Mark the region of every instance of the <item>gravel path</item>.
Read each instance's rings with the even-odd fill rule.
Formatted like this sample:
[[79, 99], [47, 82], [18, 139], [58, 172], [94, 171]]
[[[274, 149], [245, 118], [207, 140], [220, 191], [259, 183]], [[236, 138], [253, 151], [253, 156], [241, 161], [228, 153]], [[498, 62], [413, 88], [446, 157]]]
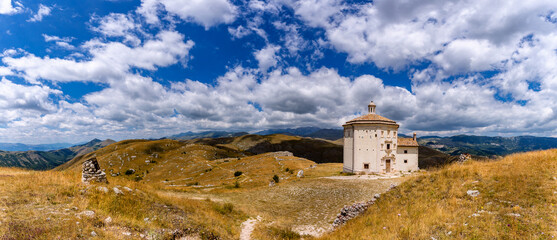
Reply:
[[242, 223], [241, 227], [240, 240], [250, 240], [251, 238], [251, 234], [253, 231], [256, 223], [261, 220], [261, 217], [259, 216], [256, 218], [251, 218]]

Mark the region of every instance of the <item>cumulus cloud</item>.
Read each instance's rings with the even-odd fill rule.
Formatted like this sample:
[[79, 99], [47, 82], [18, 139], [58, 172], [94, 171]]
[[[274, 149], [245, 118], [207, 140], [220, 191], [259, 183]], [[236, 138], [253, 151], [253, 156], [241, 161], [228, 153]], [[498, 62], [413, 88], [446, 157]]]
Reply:
[[254, 53], [255, 58], [258, 60], [258, 65], [261, 71], [266, 73], [268, 69], [272, 67], [276, 66], [278, 60], [277, 51], [281, 50], [280, 49], [280, 47], [275, 45], [269, 45], [264, 48], [259, 50]]
[[15, 71], [21, 72], [23, 77], [30, 82], [36, 82], [40, 79], [50, 80], [56, 82], [79, 81], [106, 82], [123, 76], [132, 68], [138, 68], [152, 70], [173, 64], [185, 59], [194, 44], [191, 40], [184, 42], [184, 36], [178, 32], [172, 31], [161, 31], [152, 39], [145, 41], [142, 46], [134, 47], [130, 47], [119, 42], [102, 42], [98, 40], [92, 40], [84, 44], [84, 46], [92, 57], [88, 60], [79, 61], [71, 59], [51, 58], [47, 56], [42, 58], [31, 54], [18, 58], [12, 57], [4, 57], [2, 60], [9, 68]]
[[154, 24], [159, 23], [158, 12], [162, 7], [168, 12], [177, 16], [183, 20], [197, 23], [203, 26], [207, 29], [222, 23], [231, 23], [236, 19], [237, 11], [238, 11], [236, 6], [227, 0], [143, 0], [142, 4], [138, 11], [140, 13], [146, 18], [147, 22]]
[[47, 16], [51, 14], [51, 7], [46, 6], [42, 4], [40, 4], [37, 13], [27, 20], [29, 22], [38, 22], [42, 21], [43, 17]]
[[9, 80], [2, 78], [0, 81], [0, 110], [1, 108], [3, 113], [0, 118], [0, 122], [7, 122], [26, 115], [56, 111], [57, 108], [50, 98], [51, 95], [60, 95], [62, 92], [58, 90], [54, 90], [44, 86], [28, 86], [16, 84]]
[[23, 5], [19, 2], [16, 1], [15, 4], [16, 5], [15, 8], [12, 4], [12, 0], [0, 0], [0, 14], [14, 14], [22, 11], [23, 7]]
[[[512, 51], [523, 37], [530, 34], [544, 34], [553, 30], [555, 24], [545, 20], [545, 16], [551, 12], [549, 9], [557, 9], [557, 4], [549, 1], [530, 1], [526, 3], [519, 1], [439, 1], [435, 0], [415, 2], [393, 0], [380, 0], [373, 3], [362, 4], [351, 7], [343, 6], [344, 11], [338, 11], [339, 5], [334, 1], [320, 2], [326, 5], [325, 9], [331, 9], [327, 14], [323, 14], [324, 18], [316, 18], [315, 13], [307, 8], [303, 1], [293, 5], [298, 15], [312, 26], [320, 26], [326, 30], [327, 39], [335, 49], [348, 53], [348, 60], [353, 63], [371, 62], [382, 68], [399, 70], [424, 61], [435, 61], [440, 64], [443, 60], [458, 61], [445, 64], [441, 67], [453, 72], [481, 70], [487, 68], [478, 66], [496, 64], [504, 58], [508, 59]], [[480, 61], [466, 63], [466, 58], [487, 57], [488, 54], [481, 56], [462, 56], [456, 59], [450, 57], [459, 51], [465, 51], [464, 47], [473, 48], [480, 48], [496, 55]]]

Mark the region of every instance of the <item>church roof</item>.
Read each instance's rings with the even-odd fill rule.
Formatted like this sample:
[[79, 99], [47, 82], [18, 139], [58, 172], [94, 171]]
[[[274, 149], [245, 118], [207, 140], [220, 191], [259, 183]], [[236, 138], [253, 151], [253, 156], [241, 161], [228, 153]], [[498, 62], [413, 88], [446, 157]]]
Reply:
[[413, 146], [417, 147], [419, 146], [417, 142], [417, 141], [412, 138], [398, 138], [397, 141], [398, 146]]
[[392, 124], [396, 124], [396, 122], [387, 118], [381, 116], [373, 113], [369, 113], [371, 114], [364, 115], [351, 120], [347, 122], [346, 123], [346, 124], [359, 123], [375, 123]]

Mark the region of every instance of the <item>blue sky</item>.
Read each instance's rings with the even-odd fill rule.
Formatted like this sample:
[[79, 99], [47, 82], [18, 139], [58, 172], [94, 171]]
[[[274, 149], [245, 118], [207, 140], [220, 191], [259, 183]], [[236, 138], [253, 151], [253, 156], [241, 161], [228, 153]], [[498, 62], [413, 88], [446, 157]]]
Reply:
[[402, 133], [417, 132], [421, 135], [446, 135], [467, 134], [509, 136], [524, 135], [557, 136], [557, 3], [553, 1], [447, 1], [443, 0], [413, 1], [400, 0], [356, 1], [326, 0], [272, 0], [268, 1], [198, 0], [46, 1], [0, 0], [0, 142], [48, 143], [53, 142], [79, 142], [95, 138], [157, 138], [182, 132], [207, 130], [252, 131], [270, 128], [315, 126], [326, 128], [338, 128], [346, 121], [364, 113], [370, 100], [378, 104], [377, 112], [400, 123]]

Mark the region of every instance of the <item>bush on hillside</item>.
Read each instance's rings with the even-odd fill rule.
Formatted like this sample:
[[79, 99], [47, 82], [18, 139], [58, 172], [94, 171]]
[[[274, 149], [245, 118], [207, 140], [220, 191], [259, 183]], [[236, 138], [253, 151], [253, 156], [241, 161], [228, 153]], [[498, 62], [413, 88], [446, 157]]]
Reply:
[[218, 204], [213, 205], [213, 209], [217, 212], [223, 215], [227, 215], [232, 213], [234, 210], [234, 205], [230, 203], [226, 203], [222, 205]]
[[272, 178], [275, 183], [279, 183], [279, 179], [280, 180], [278, 176], [276, 175], [274, 175], [273, 178]]
[[237, 177], [242, 175], [244, 173], [240, 171], [236, 171], [235, 173], [234, 171], [234, 177]]

